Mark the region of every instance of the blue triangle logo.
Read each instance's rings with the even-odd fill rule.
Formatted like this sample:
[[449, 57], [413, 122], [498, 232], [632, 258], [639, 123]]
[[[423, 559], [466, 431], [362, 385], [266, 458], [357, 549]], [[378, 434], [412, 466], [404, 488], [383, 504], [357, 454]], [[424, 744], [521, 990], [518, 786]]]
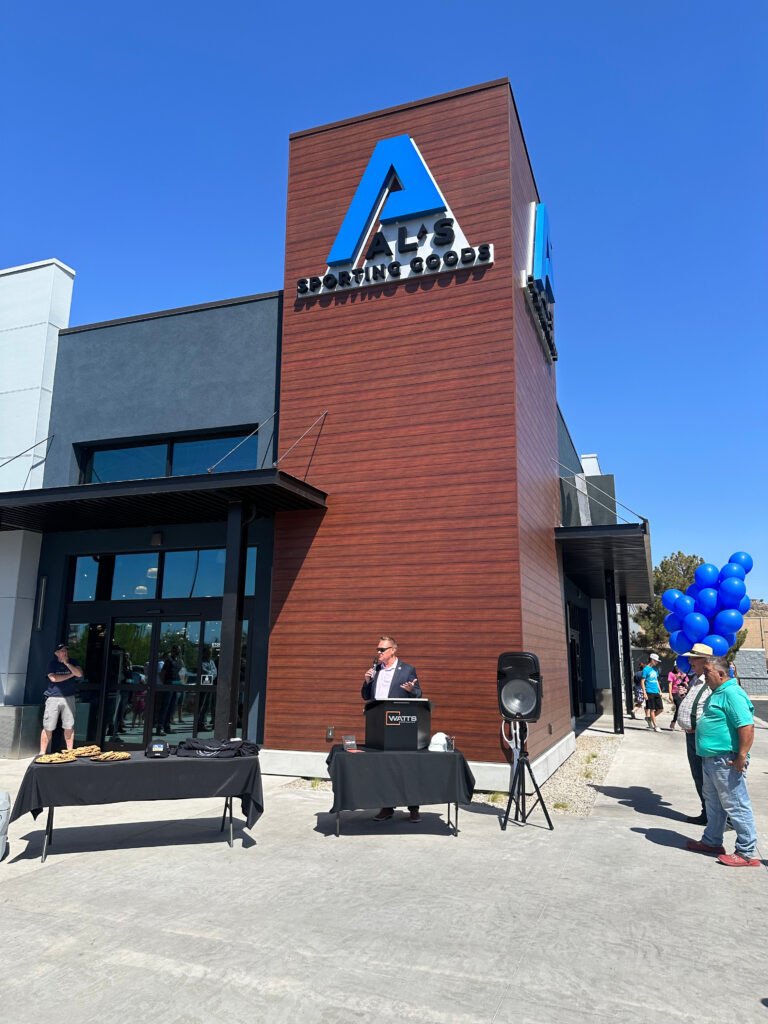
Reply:
[[402, 135], [379, 141], [376, 145], [328, 257], [328, 266], [348, 266], [356, 262], [374, 221], [385, 223], [404, 221], [447, 210], [447, 205], [415, 143], [408, 135]]

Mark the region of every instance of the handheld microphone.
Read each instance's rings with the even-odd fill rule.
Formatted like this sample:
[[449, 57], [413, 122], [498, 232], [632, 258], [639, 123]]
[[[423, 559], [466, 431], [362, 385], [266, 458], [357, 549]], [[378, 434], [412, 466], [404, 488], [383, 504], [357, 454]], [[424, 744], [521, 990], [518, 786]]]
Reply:
[[376, 654], [373, 658], [373, 662], [372, 667], [374, 672], [376, 672], [380, 670], [380, 664], [378, 660], [378, 656]]

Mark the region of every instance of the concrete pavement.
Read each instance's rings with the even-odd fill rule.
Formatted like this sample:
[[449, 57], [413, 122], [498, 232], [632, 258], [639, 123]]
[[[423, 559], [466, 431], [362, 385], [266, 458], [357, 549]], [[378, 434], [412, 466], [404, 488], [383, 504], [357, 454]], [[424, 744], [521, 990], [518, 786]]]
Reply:
[[[732, 870], [685, 850], [685, 839], [702, 833], [683, 819], [699, 810], [680, 732], [650, 733], [641, 722], [626, 721], [627, 733], [589, 818], [571, 818], [552, 811], [555, 832], [547, 831], [539, 811], [528, 826], [499, 829], [500, 810], [481, 804], [461, 809], [459, 838], [448, 835], [443, 808], [422, 808], [423, 823], [372, 823], [370, 811], [343, 815], [342, 837], [336, 839], [328, 792], [287, 788], [285, 778], [265, 777], [265, 814], [250, 834], [241, 830], [231, 851], [218, 832], [222, 806], [211, 800], [58, 809], [54, 845], [45, 864], [39, 864], [44, 818], [25, 817], [10, 827], [11, 856], [0, 865], [0, 940], [3, 950], [3, 1018], [15, 1024], [62, 1016], [103, 1024], [161, 1019], [164, 1024], [194, 1024], [241, 1015], [267, 1022], [427, 1022], [544, 1024], [551, 1022], [768, 1021], [768, 978], [764, 963], [768, 934], [768, 878], [766, 867]], [[762, 845], [759, 856], [768, 857], [768, 728], [760, 722], [748, 777]], [[0, 788], [15, 794], [26, 763], [0, 761]], [[600, 719], [592, 729], [610, 731], [610, 723]]]

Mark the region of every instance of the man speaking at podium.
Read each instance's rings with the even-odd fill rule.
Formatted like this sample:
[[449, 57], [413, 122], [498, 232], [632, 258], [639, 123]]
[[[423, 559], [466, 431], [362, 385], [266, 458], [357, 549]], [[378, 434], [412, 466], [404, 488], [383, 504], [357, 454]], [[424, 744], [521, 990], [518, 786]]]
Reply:
[[[395, 698], [421, 698], [422, 694], [414, 667], [399, 660], [396, 655], [398, 645], [391, 636], [384, 636], [379, 639], [374, 665], [365, 673], [361, 694], [364, 700]], [[394, 807], [383, 807], [373, 820], [383, 821], [393, 818]], [[417, 822], [421, 820], [418, 805], [409, 805], [410, 821]]]

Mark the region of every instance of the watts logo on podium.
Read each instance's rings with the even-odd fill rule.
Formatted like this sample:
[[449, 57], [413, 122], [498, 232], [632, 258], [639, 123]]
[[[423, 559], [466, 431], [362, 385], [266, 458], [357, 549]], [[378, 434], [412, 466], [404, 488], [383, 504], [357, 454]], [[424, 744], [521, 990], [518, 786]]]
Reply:
[[305, 298], [453, 270], [490, 266], [493, 262], [493, 245], [485, 243], [474, 245], [469, 244], [414, 141], [406, 134], [377, 143], [327, 259], [328, 266], [323, 274], [300, 278], [297, 283], [297, 297]]

